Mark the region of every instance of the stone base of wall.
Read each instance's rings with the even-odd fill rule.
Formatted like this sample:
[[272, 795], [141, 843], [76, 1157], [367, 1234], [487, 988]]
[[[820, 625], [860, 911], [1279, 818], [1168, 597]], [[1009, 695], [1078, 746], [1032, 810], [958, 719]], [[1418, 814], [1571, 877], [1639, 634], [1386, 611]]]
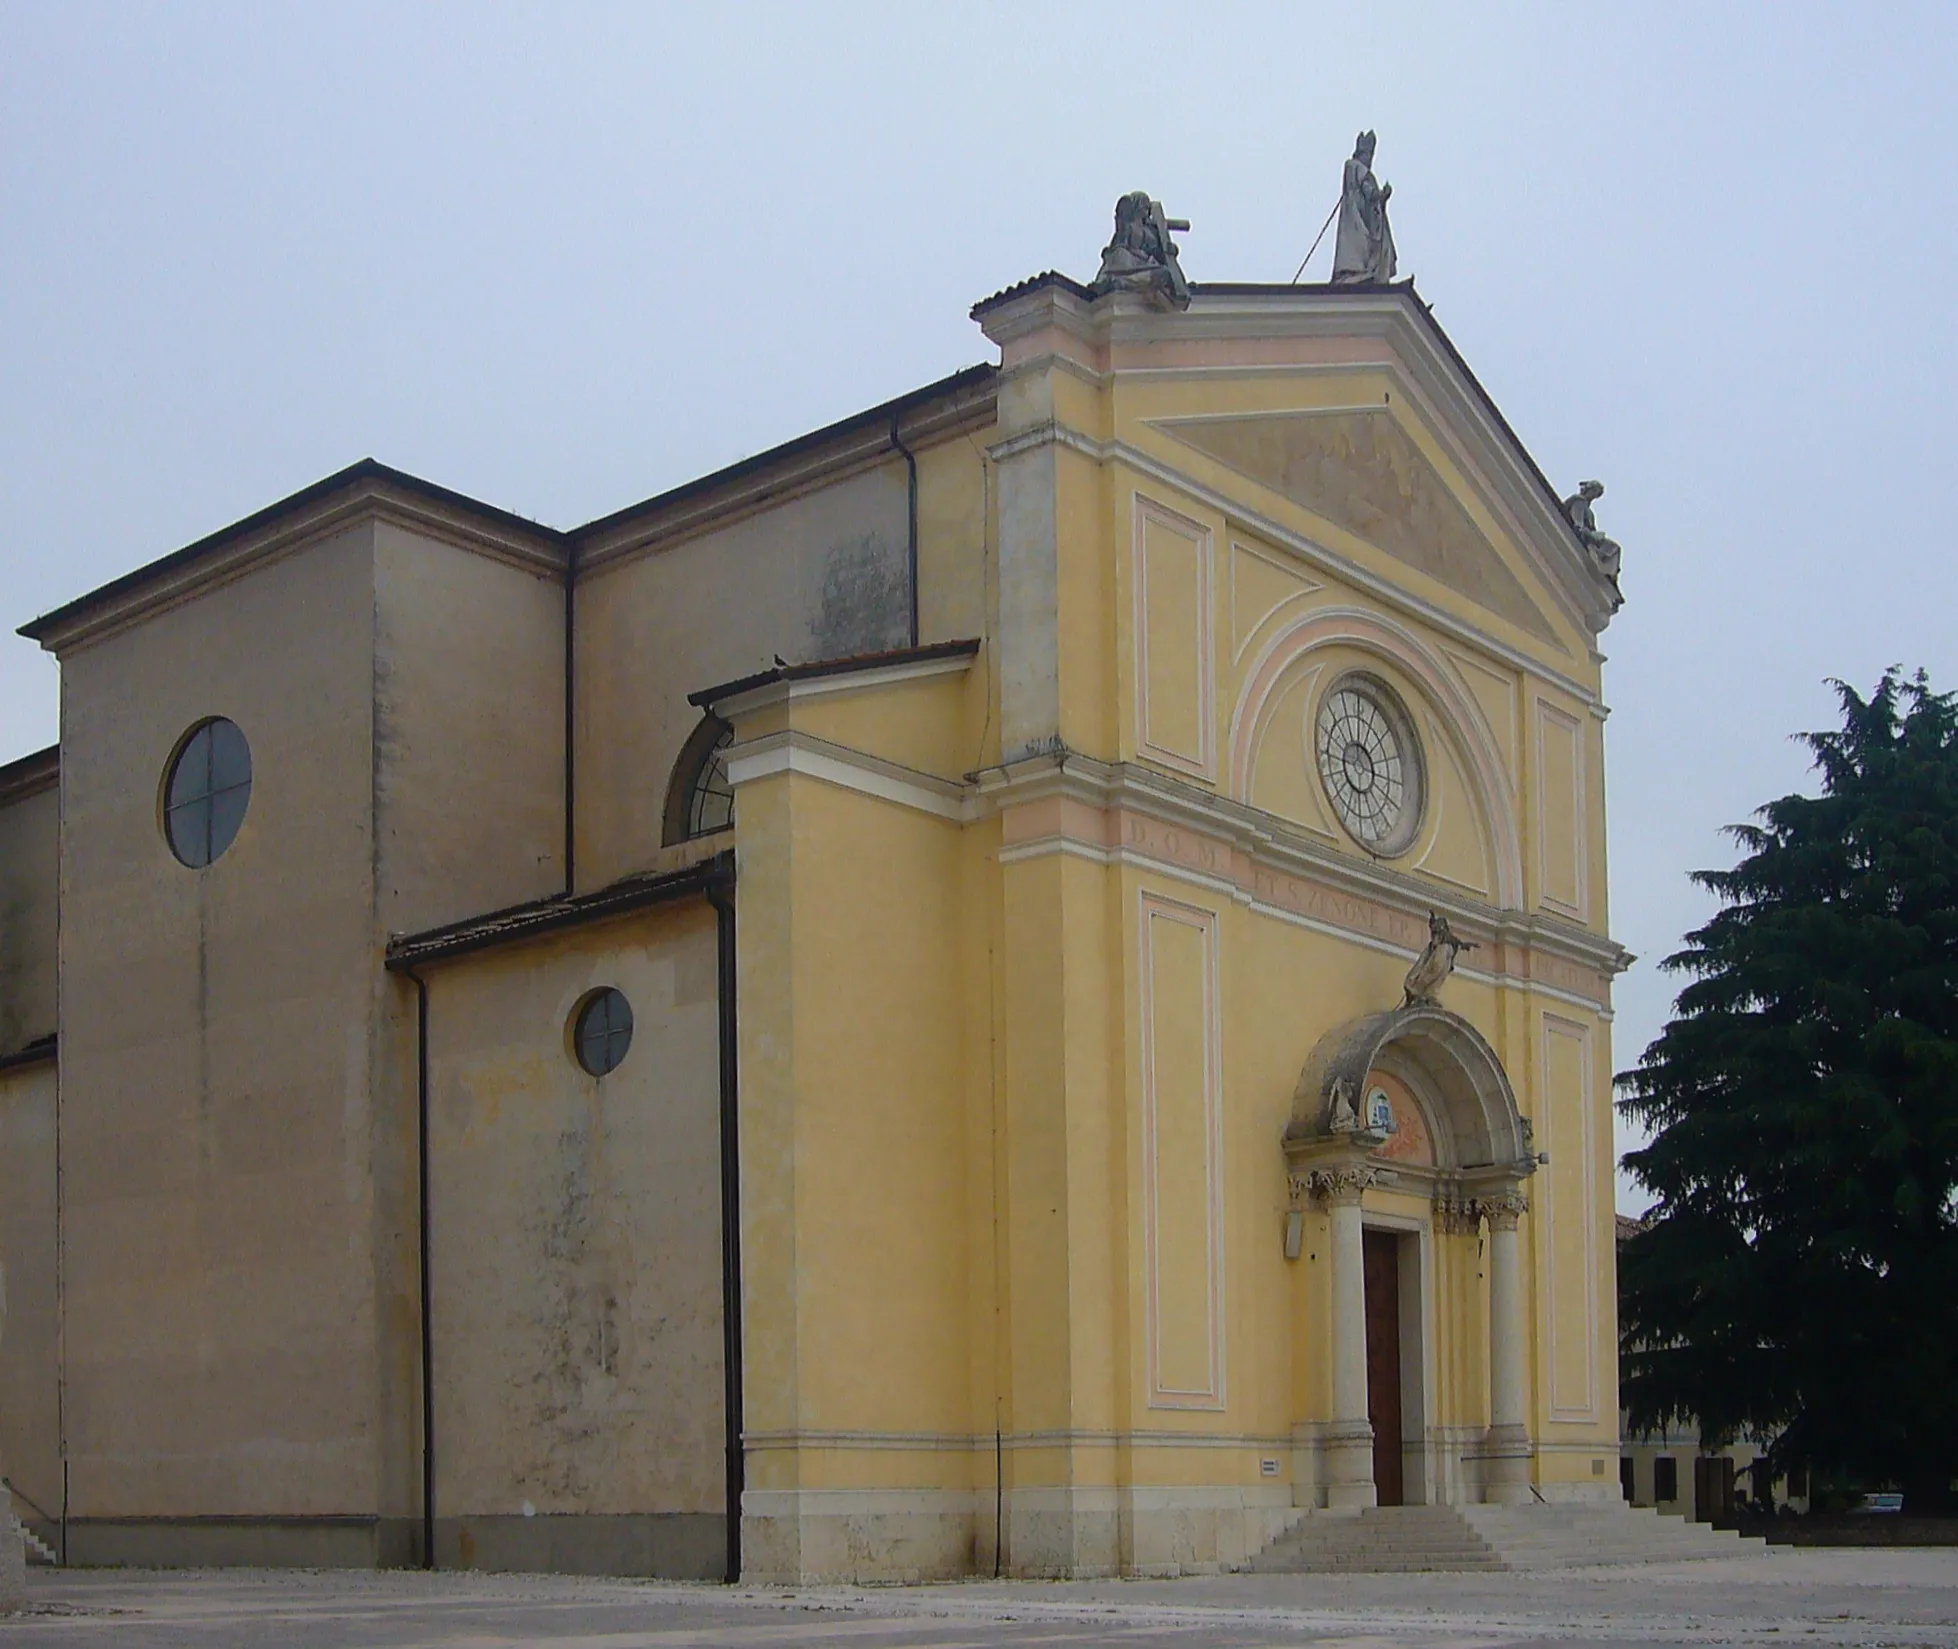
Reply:
[[787, 1584], [820, 1580], [855, 1582], [914, 1582], [960, 1578], [991, 1570], [992, 1496], [982, 1496], [987, 1549], [983, 1570], [977, 1545], [981, 1497], [969, 1491], [804, 1489], [800, 1490], [748, 1490], [743, 1496], [742, 1579], [754, 1583]]
[[111, 1518], [71, 1517], [67, 1526], [68, 1563], [73, 1566], [398, 1568], [418, 1565], [421, 1528], [419, 1520], [370, 1517], [279, 1517], [219, 1516], [175, 1518]]
[[437, 1518], [435, 1529], [436, 1567], [443, 1569], [645, 1577], [694, 1580], [723, 1580], [726, 1574], [727, 1524], [721, 1514], [497, 1515]]
[[903, 1583], [1001, 1574], [1020, 1579], [1211, 1574], [1240, 1567], [1301, 1517], [1285, 1484], [1241, 1488], [1172, 1487], [1027, 1489], [1010, 1492], [1001, 1504], [991, 1491], [857, 1490], [749, 1491], [743, 1501], [743, 1580], [786, 1585], [824, 1581]]
[[[418, 1519], [339, 1517], [304, 1518], [195, 1517], [125, 1519], [71, 1518], [68, 1527], [70, 1561], [74, 1566], [400, 1568], [419, 1566], [422, 1529]], [[708, 1514], [438, 1517], [435, 1529], [436, 1568], [717, 1580], [726, 1577], [726, 1518]]]

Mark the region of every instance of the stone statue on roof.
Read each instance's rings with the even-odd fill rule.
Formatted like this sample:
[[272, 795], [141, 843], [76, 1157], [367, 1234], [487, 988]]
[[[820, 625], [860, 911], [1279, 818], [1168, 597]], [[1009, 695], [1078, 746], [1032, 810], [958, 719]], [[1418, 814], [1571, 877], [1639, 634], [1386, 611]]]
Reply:
[[1621, 547], [1598, 528], [1593, 507], [1595, 500], [1603, 495], [1604, 489], [1601, 481], [1587, 480], [1581, 483], [1577, 493], [1564, 500], [1563, 507], [1577, 536], [1590, 553], [1599, 570], [1615, 584], [1618, 578], [1622, 557]]
[[1166, 218], [1160, 202], [1153, 199], [1143, 190], [1120, 196], [1114, 208], [1114, 236], [1102, 255], [1102, 262], [1093, 287], [1097, 294], [1115, 291], [1143, 292], [1182, 310], [1190, 303], [1190, 289], [1178, 262], [1178, 250], [1170, 231], [1189, 231], [1189, 221]]
[[1333, 283], [1380, 283], [1393, 279], [1397, 266], [1396, 251], [1386, 208], [1393, 186], [1379, 184], [1371, 168], [1377, 141], [1374, 133], [1366, 130], [1358, 135], [1354, 154], [1345, 165], [1332, 275]]

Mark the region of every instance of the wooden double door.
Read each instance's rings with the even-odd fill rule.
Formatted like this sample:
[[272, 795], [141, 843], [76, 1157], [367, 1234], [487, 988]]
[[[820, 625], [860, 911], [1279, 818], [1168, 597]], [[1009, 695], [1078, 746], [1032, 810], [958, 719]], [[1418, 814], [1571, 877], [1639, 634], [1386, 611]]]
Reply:
[[1373, 1430], [1373, 1472], [1377, 1502], [1385, 1507], [1404, 1504], [1403, 1412], [1401, 1322], [1401, 1236], [1392, 1232], [1368, 1229], [1363, 1232], [1364, 1286], [1368, 1416]]

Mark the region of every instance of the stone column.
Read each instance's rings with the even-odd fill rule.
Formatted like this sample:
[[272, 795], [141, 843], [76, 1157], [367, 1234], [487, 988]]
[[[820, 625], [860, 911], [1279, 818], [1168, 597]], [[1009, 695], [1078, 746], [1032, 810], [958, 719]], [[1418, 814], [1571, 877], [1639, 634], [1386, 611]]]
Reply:
[[1486, 1467], [1484, 1500], [1500, 1503], [1527, 1503], [1533, 1498], [1530, 1491], [1531, 1447], [1526, 1424], [1525, 1346], [1526, 1329], [1522, 1267], [1518, 1221], [1528, 1204], [1518, 1192], [1482, 1202], [1489, 1226], [1490, 1339], [1490, 1425], [1483, 1452]]
[[1324, 1437], [1328, 1509], [1356, 1510], [1377, 1504], [1373, 1473], [1373, 1432], [1368, 1413], [1365, 1300], [1361, 1197], [1374, 1175], [1364, 1168], [1327, 1171], [1315, 1177], [1329, 1204], [1333, 1315], [1332, 1338], [1332, 1417]]

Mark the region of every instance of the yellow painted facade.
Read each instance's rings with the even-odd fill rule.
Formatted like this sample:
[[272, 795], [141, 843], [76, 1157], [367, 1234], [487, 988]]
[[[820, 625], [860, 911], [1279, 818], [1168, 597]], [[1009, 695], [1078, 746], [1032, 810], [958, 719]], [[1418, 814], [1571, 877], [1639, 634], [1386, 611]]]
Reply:
[[[74, 1247], [68, 1370], [0, 1344], [1, 1439], [61, 1376], [99, 1385], [124, 1427], [112, 1472], [80, 1407], [55, 1453], [92, 1462], [70, 1519], [118, 1555], [200, 1518], [368, 1518], [376, 1562], [433, 1549], [443, 1562], [715, 1573], [723, 1540], [752, 1579], [1169, 1573], [1240, 1565], [1302, 1518], [1369, 1503], [1617, 1497], [1609, 986], [1600, 632], [1615, 604], [1533, 465], [1410, 289], [1199, 287], [1187, 311], [1042, 276], [974, 310], [1001, 361], [570, 534], [549, 534], [376, 469], [190, 559], [30, 626], [65, 666], [59, 1130], [97, 1179], [68, 1194], [101, 1213]], [[163, 1159], [225, 1113], [253, 1121], [266, 1192], [317, 1196], [309, 1228], [277, 1221], [235, 1300], [317, 1267], [276, 1336], [304, 1348], [335, 1319], [356, 1324], [358, 1380], [331, 1354], [267, 1393], [268, 1354], [185, 1339], [154, 1319], [178, 1287], [212, 1301], [211, 1213], [240, 1207], [241, 1183], [192, 1149], [167, 1186], [85, 1156], [142, 1103]], [[188, 873], [144, 834], [171, 741], [201, 714], [236, 717], [261, 775], [233, 853]], [[166, 994], [191, 955], [242, 972], [233, 1011], [290, 1014], [290, 1065], [212, 1067], [225, 1014]], [[1370, 839], [1328, 765], [1385, 784], [1325, 730], [1341, 689], [1387, 708], [1401, 789]], [[244, 666], [211, 639], [311, 587], [360, 615]], [[718, 718], [732, 816], [672, 842], [672, 794], [686, 801], [702, 715]], [[632, 999], [633, 1051], [604, 1077], [579, 1070], [571, 1026], [599, 986]], [[136, 1397], [147, 1369], [199, 1358], [232, 1401], [155, 1414]], [[145, 1031], [123, 1035], [139, 985], [113, 916], [154, 901], [197, 929], [151, 928]], [[1433, 1003], [1402, 1003], [1434, 913], [1470, 944]], [[208, 1246], [152, 1255], [160, 1279], [120, 1304], [95, 1273], [180, 1227]], [[337, 1490], [295, 1454], [252, 1465], [310, 1425]], [[339, 755], [286, 780], [313, 715]], [[278, 1145], [312, 1127], [318, 1186]], [[284, 831], [320, 835], [303, 866], [272, 849]], [[143, 1448], [149, 1429], [184, 1438], [167, 1461]]]

